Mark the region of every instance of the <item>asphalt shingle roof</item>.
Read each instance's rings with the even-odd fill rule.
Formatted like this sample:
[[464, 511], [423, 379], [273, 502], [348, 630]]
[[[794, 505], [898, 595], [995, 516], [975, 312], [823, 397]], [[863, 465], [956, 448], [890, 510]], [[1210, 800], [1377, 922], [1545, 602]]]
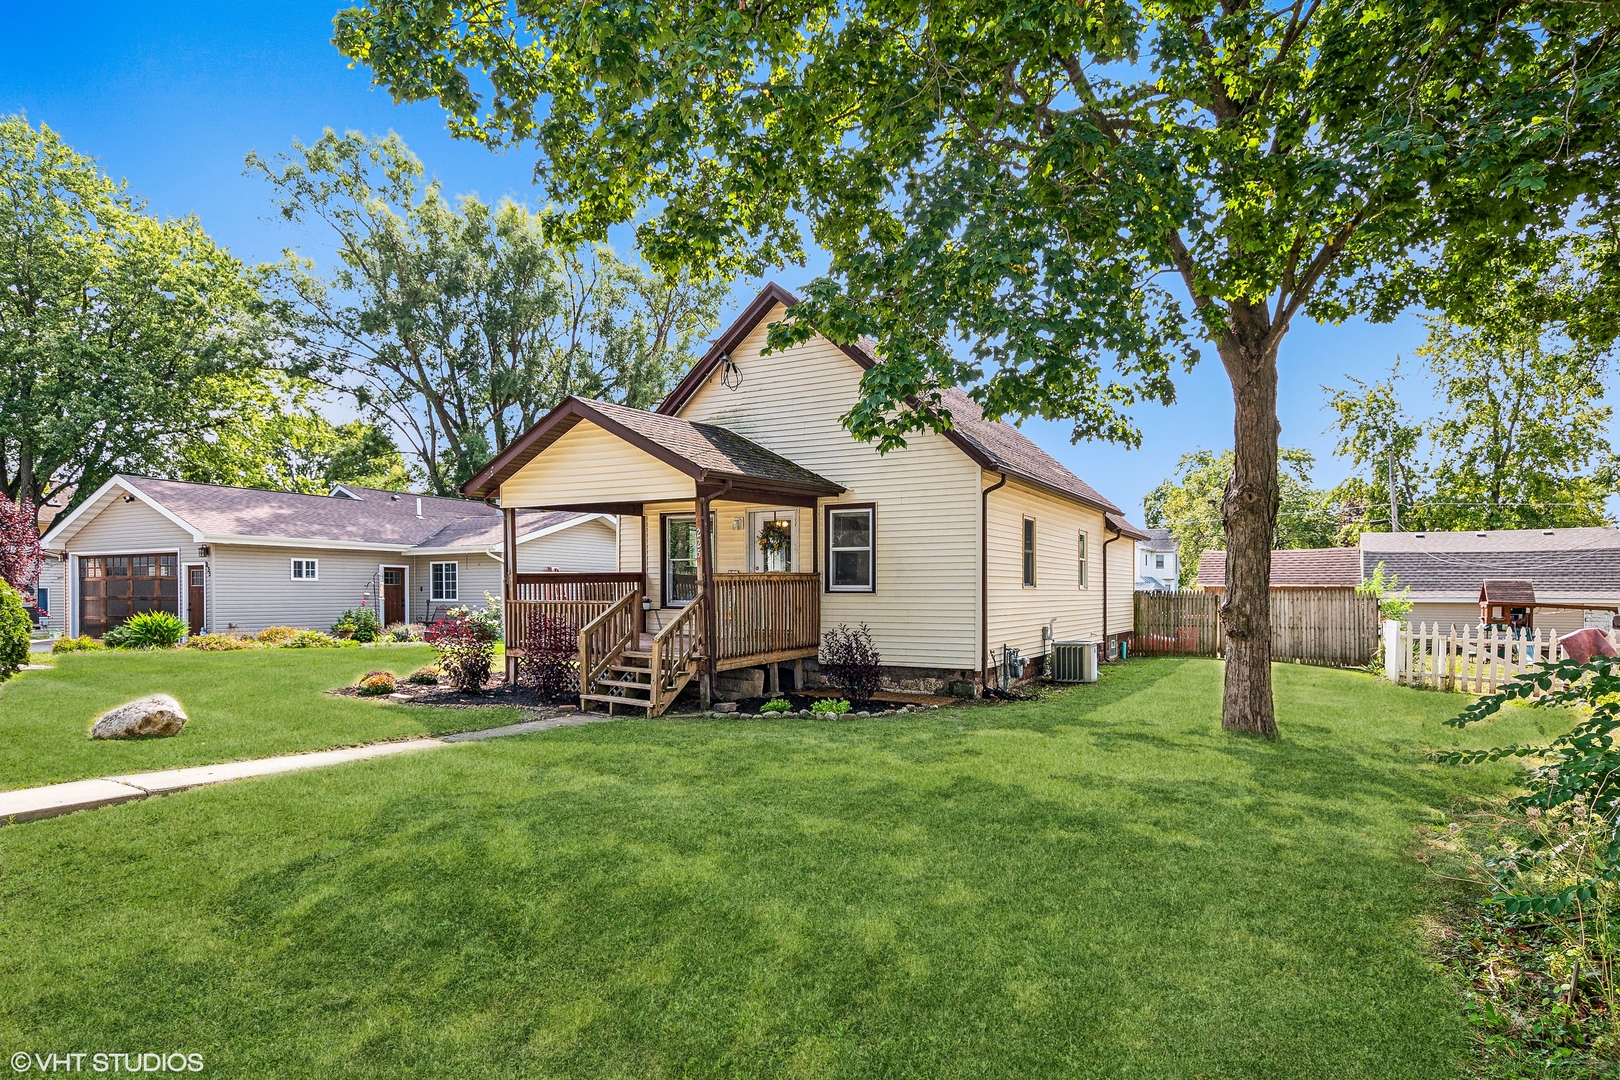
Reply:
[[1361, 536], [1362, 572], [1370, 576], [1379, 563], [1416, 597], [1476, 598], [1485, 579], [1530, 581], [1542, 603], [1553, 597], [1572, 599], [1620, 598], [1620, 530], [1596, 527], [1553, 530], [1506, 530], [1477, 533], [1368, 533]]
[[724, 427], [606, 402], [591, 400], [581, 403], [707, 472], [804, 486], [842, 490], [838, 485]]
[[[1356, 548], [1277, 549], [1271, 552], [1271, 587], [1353, 587], [1361, 583], [1360, 553]], [[1196, 584], [1201, 587], [1225, 588], [1225, 550], [1209, 550], [1201, 554]]]

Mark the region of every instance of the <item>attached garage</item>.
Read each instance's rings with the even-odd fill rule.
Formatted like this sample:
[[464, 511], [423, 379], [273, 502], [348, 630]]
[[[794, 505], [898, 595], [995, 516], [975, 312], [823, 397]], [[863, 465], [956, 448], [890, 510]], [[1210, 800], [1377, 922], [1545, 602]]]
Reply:
[[179, 615], [178, 558], [176, 553], [156, 553], [78, 556], [79, 632], [98, 638], [136, 613], [156, 611]]

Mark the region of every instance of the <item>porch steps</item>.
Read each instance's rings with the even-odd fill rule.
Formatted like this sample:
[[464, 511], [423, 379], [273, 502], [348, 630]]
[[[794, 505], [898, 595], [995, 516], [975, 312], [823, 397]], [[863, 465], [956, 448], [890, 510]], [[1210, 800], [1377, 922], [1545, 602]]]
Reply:
[[[653, 706], [652, 655], [650, 650], [627, 649], [593, 683], [589, 692], [581, 695], [582, 702], [596, 702], [608, 705], [610, 715], [616, 705], [642, 709], [651, 714]], [[689, 666], [685, 669], [669, 672], [664, 689], [667, 698], [671, 698], [680, 691], [693, 676], [696, 667]]]

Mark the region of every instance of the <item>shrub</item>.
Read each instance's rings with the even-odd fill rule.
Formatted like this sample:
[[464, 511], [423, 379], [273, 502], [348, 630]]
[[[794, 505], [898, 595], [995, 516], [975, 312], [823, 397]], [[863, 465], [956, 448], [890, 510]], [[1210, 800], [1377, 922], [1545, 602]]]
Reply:
[[579, 663], [578, 627], [568, 619], [554, 615], [542, 615], [529, 622], [522, 644], [523, 653], [518, 659], [518, 676], [521, 684], [532, 687], [544, 702], [565, 702], [579, 695]]
[[52, 654], [103, 650], [105, 647], [103, 643], [87, 635], [83, 635], [77, 638], [64, 636], [57, 639], [52, 646]]
[[760, 712], [765, 713], [777, 713], [790, 711], [792, 707], [791, 702], [783, 698], [774, 698], [765, 702], [760, 708]]
[[851, 709], [850, 701], [839, 699], [820, 699], [811, 706], [811, 714], [825, 716], [837, 716], [847, 714]]
[[29, 661], [31, 622], [23, 606], [20, 593], [5, 582], [0, 581], [0, 681], [6, 681]]
[[488, 679], [493, 662], [494, 645], [499, 638], [498, 627], [493, 632], [484, 613], [475, 613], [464, 607], [450, 609], [446, 616], [428, 627], [423, 638], [439, 652], [439, 670], [458, 691], [477, 694]]
[[852, 701], [870, 701], [879, 689], [881, 682], [881, 659], [865, 623], [854, 628], [841, 624], [827, 631], [823, 639], [819, 664], [822, 674]]
[[265, 646], [278, 646], [285, 645], [298, 635], [305, 632], [298, 628], [287, 626], [271, 626], [260, 631], [256, 636], [258, 643]]
[[376, 670], [367, 673], [358, 683], [357, 689], [359, 694], [366, 696], [377, 696], [394, 692], [397, 688], [395, 677], [389, 671]]
[[185, 648], [202, 651], [234, 651], [261, 648], [259, 642], [252, 638], [239, 635], [225, 634], [204, 634], [188, 637]]
[[287, 648], [335, 648], [347, 643], [315, 630], [302, 630], [296, 632], [281, 645]]
[[405, 681], [412, 684], [421, 685], [437, 685], [440, 680], [440, 672], [437, 667], [429, 666], [424, 666], [411, 673]]
[[361, 607], [344, 611], [333, 625], [330, 632], [331, 636], [343, 639], [350, 639], [360, 643], [373, 643], [383, 636], [383, 627], [374, 610], [368, 607]]
[[107, 646], [118, 648], [171, 648], [178, 644], [185, 633], [185, 626], [178, 617], [169, 612], [138, 612], [105, 634], [103, 640]]

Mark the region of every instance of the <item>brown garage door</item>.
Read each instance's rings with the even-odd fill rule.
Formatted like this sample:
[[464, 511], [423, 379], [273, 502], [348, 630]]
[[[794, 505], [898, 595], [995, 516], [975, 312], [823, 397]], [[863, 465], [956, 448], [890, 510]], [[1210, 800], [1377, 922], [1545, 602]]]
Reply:
[[147, 611], [178, 613], [177, 555], [154, 553], [125, 555], [81, 556], [79, 560], [79, 603], [80, 633], [99, 638], [134, 614]]

